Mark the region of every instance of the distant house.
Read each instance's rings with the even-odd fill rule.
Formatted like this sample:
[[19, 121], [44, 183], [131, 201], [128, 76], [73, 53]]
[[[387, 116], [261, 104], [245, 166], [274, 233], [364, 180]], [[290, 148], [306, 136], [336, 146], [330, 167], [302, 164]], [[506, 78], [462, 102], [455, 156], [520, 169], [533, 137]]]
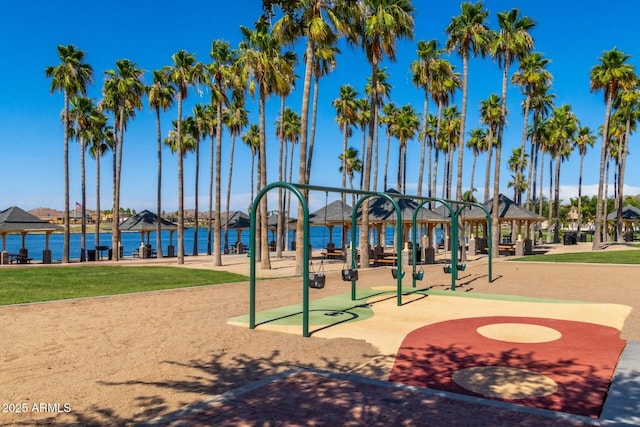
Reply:
[[37, 217], [41, 220], [46, 221], [51, 223], [60, 224], [64, 223], [64, 212], [49, 208], [41, 207], [40, 208], [36, 208], [29, 211], [28, 212], [33, 215]]

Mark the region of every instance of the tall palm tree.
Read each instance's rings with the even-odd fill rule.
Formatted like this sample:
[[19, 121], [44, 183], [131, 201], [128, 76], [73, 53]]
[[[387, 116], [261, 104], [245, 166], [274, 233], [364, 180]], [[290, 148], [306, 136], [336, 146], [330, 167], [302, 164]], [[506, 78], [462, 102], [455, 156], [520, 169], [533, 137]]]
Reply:
[[[502, 139], [507, 113], [507, 85], [510, 66], [516, 61], [521, 59], [533, 49], [533, 39], [529, 31], [536, 25], [533, 20], [525, 16], [520, 16], [518, 8], [507, 12], [501, 12], [497, 13], [499, 29], [491, 44], [491, 54], [498, 62], [503, 71], [502, 82], [502, 97], [501, 119], [496, 138], [495, 151], [496, 149], [493, 200], [492, 212], [498, 212], [500, 171]], [[493, 256], [498, 256], [498, 241], [500, 236], [498, 215], [494, 215], [492, 219]]]
[[461, 118], [460, 113], [456, 105], [445, 108], [443, 112], [444, 118], [443, 125], [441, 129], [443, 134], [443, 142], [446, 149], [446, 154], [445, 171], [443, 183], [443, 198], [451, 199], [452, 174], [453, 154], [455, 149], [458, 148], [462, 149], [465, 147], [457, 147], [457, 143], [459, 142], [459, 134], [461, 126]]
[[128, 121], [134, 117], [136, 110], [142, 109], [142, 99], [145, 89], [142, 79], [144, 72], [133, 62], [127, 59], [116, 60], [116, 68], [105, 72], [106, 78], [103, 85], [103, 98], [101, 102], [102, 108], [113, 113], [114, 117], [114, 125], [115, 145], [113, 151], [114, 160], [113, 173], [113, 210], [112, 245], [115, 259], [118, 260], [120, 256], [120, 234], [119, 230], [120, 196], [122, 162], [125, 130]]
[[[166, 111], [171, 108], [175, 99], [176, 93], [175, 87], [169, 84], [169, 71], [167, 67], [153, 71], [153, 84], [147, 87], [147, 92], [149, 107], [154, 110], [156, 117], [157, 160], [157, 191], [156, 216], [161, 219], [162, 209], [162, 202], [161, 198], [162, 190], [162, 142], [161, 119], [161, 111]], [[163, 256], [162, 247], [162, 236], [161, 221], [158, 221], [156, 228], [156, 250], [158, 258]]]
[[[634, 67], [627, 62], [630, 56], [615, 48], [609, 51], [605, 51], [600, 59], [600, 63], [592, 68], [590, 74], [590, 86], [592, 91], [596, 91], [603, 90], [604, 94], [605, 107], [605, 114], [602, 132], [602, 142], [599, 175], [599, 179], [597, 199], [599, 201], [603, 200], [603, 194], [605, 174], [605, 168], [607, 149], [607, 143], [609, 139], [609, 123], [614, 101], [622, 87], [635, 78]], [[594, 224], [595, 231], [592, 248], [594, 250], [600, 249], [601, 237], [601, 231], [604, 236], [606, 225], [606, 211], [603, 212], [602, 204], [598, 203], [596, 209], [596, 214]]]
[[[512, 83], [519, 85], [525, 98], [523, 102], [523, 112], [524, 120], [521, 143], [520, 155], [524, 158], [526, 151], [526, 143], [528, 131], [528, 123], [531, 101], [538, 91], [540, 87], [548, 87], [552, 77], [550, 72], [544, 68], [550, 61], [542, 56], [539, 52], [527, 54], [519, 63], [519, 69], [512, 77]], [[524, 170], [520, 170], [516, 175], [516, 187], [520, 187], [520, 183], [524, 178]], [[521, 200], [516, 200], [516, 203], [521, 204]], [[520, 159], [520, 163], [523, 163], [523, 159]]]
[[459, 148], [458, 155], [456, 192], [456, 200], [462, 200], [462, 167], [463, 159], [466, 115], [468, 92], [468, 61], [471, 53], [476, 57], [480, 55], [485, 56], [489, 46], [491, 33], [485, 23], [489, 14], [480, 1], [474, 4], [467, 2], [461, 4], [461, 14], [453, 18], [445, 30], [449, 35], [446, 45], [449, 52], [456, 50], [463, 61], [463, 68], [462, 99], [459, 136], [460, 140], [457, 144]]
[[[349, 11], [351, 20], [346, 30], [347, 38], [351, 43], [359, 45], [365, 52], [368, 61], [371, 66], [371, 85], [372, 89], [370, 99], [371, 113], [365, 159], [363, 189], [368, 192], [371, 187], [371, 159], [375, 134], [378, 125], [377, 112], [379, 101], [378, 86], [377, 82], [379, 66], [385, 55], [391, 62], [395, 61], [397, 48], [396, 43], [398, 39], [413, 39], [414, 21], [413, 16], [414, 8], [411, 0], [364, 0], [357, 3], [348, 2], [351, 6]], [[368, 199], [363, 202], [360, 235], [360, 243], [361, 265], [369, 265], [368, 237], [369, 233], [369, 206]]]
[[[427, 197], [433, 197], [434, 191], [432, 184], [433, 182], [430, 177], [432, 176], [432, 166], [435, 170], [435, 164], [432, 165], [432, 159], [433, 151], [436, 147], [435, 148], [436, 135], [436, 131], [438, 124], [438, 117], [430, 113], [427, 117], [427, 124], [424, 128], [424, 132], [426, 133], [426, 142], [428, 150], [427, 153], [427, 174], [428, 180]], [[428, 207], [431, 208], [431, 202]]]
[[245, 100], [242, 91], [233, 91], [232, 100], [228, 110], [225, 123], [231, 137], [231, 143], [229, 151], [230, 165], [229, 165], [227, 186], [226, 199], [226, 212], [224, 245], [227, 252], [229, 247], [228, 236], [228, 223], [230, 212], [230, 208], [231, 186], [232, 182], [234, 161], [235, 141], [236, 138], [248, 124], [248, 112], [245, 107]]
[[[550, 85], [539, 85], [536, 88], [530, 100], [530, 108], [533, 112], [533, 122], [530, 130], [531, 148], [531, 166], [529, 169], [529, 176], [528, 181], [532, 184], [527, 187], [526, 205], [526, 209], [530, 209], [532, 194], [535, 199], [537, 180], [537, 168], [541, 145], [540, 142], [538, 124], [548, 117], [552, 109], [555, 95], [549, 93]], [[541, 167], [543, 167], [543, 162], [540, 162]]]
[[64, 237], [62, 263], [69, 263], [70, 232], [69, 185], [69, 153], [68, 155], [70, 121], [69, 117], [70, 99], [76, 95], [86, 95], [87, 87], [93, 80], [93, 68], [88, 64], [84, 63], [84, 52], [71, 45], [58, 45], [56, 49], [61, 62], [58, 66], [50, 66], [45, 69], [46, 78], [51, 78], [50, 93], [62, 92], [64, 96], [63, 120], [64, 164], [65, 183], [64, 220]]
[[112, 148], [115, 142], [114, 139], [113, 128], [107, 125], [109, 118], [97, 109], [95, 109], [91, 117], [91, 139], [89, 147], [89, 155], [96, 160], [96, 220], [94, 234], [94, 241], [95, 247], [100, 246], [101, 203], [101, 191], [100, 187], [101, 179], [101, 158], [108, 150]]
[[[351, 135], [352, 131], [351, 126], [353, 126], [357, 119], [357, 104], [356, 100], [358, 93], [350, 84], [340, 86], [339, 97], [332, 102], [337, 114], [336, 120], [343, 133], [343, 139], [342, 154], [347, 152], [348, 139]], [[346, 164], [347, 160], [347, 156], [342, 156], [343, 164], [340, 170], [342, 173], [342, 188], [345, 188], [348, 168]], [[345, 196], [342, 193], [342, 201], [344, 204]]]
[[[427, 125], [429, 101], [429, 96], [431, 92], [432, 68], [436, 60], [442, 55], [442, 50], [437, 47], [436, 39], [428, 41], [419, 41], [417, 45], [417, 55], [418, 59], [413, 61], [410, 65], [410, 70], [412, 74], [412, 82], [415, 86], [423, 88], [425, 95], [423, 107], [422, 130], [420, 134], [421, 142], [421, 150], [417, 192], [418, 197], [422, 195], [422, 185], [424, 173], [424, 163], [427, 140]], [[386, 188], [386, 167], [385, 169], [385, 190]]]
[[[314, 71], [315, 50], [319, 46], [330, 46], [335, 37], [332, 25], [338, 25], [338, 15], [331, 9], [332, 3], [321, 0], [272, 0], [271, 4], [281, 5], [284, 13], [282, 18], [274, 24], [274, 30], [284, 42], [292, 42], [298, 38], [305, 38], [305, 67], [302, 92], [301, 121], [299, 164], [299, 183], [304, 184], [309, 184], [308, 157], [308, 126], [311, 82]], [[302, 274], [304, 228], [301, 220], [297, 222], [296, 268], [296, 274]], [[302, 205], [298, 207], [298, 217], [302, 217]]]
[[209, 104], [205, 108], [207, 118], [205, 127], [210, 139], [209, 166], [208, 206], [207, 237], [207, 255], [211, 255], [213, 250], [213, 219], [214, 181], [216, 136], [218, 131], [218, 110], [216, 105]]
[[496, 94], [491, 94], [487, 99], [481, 101], [480, 112], [481, 122], [486, 125], [488, 130], [487, 135], [487, 160], [484, 191], [484, 202], [488, 201], [490, 197], [489, 187], [491, 182], [490, 178], [491, 164], [494, 145], [494, 141], [501, 119], [501, 98]]
[[616, 212], [616, 235], [619, 244], [624, 242], [622, 215], [624, 196], [624, 182], [629, 140], [631, 133], [635, 132], [637, 126], [637, 122], [640, 118], [640, 91], [638, 87], [639, 82], [637, 75], [635, 78], [627, 80], [618, 97], [615, 102], [616, 111], [614, 114], [619, 115], [622, 123], [623, 130], [619, 139], [620, 142], [618, 150], [619, 154], [618, 171], [618, 176]]
[[92, 99], [85, 97], [72, 97], [71, 102], [70, 119], [71, 131], [75, 138], [79, 142], [80, 148], [81, 191], [81, 243], [80, 262], [86, 262], [86, 181], [85, 174], [85, 150], [89, 141], [91, 140], [93, 130], [91, 120], [92, 115], [95, 115], [96, 108]]
[[392, 127], [392, 132], [399, 142], [398, 171], [398, 191], [402, 193], [406, 193], [406, 150], [407, 142], [415, 137], [419, 131], [420, 125], [420, 120], [417, 113], [410, 104], [408, 104], [400, 108], [396, 118], [396, 122]]
[[528, 161], [528, 155], [525, 153], [523, 157], [521, 154], [522, 149], [518, 147], [519, 148], [513, 148], [511, 157], [508, 159], [507, 164], [508, 170], [514, 172], [513, 180], [508, 183], [508, 187], [514, 189], [514, 201], [520, 200], [522, 193], [526, 190], [527, 182], [517, 178], [522, 174], [522, 170], [526, 168]]
[[584, 158], [588, 148], [593, 147], [596, 141], [596, 137], [588, 126], [580, 126], [577, 131], [577, 135], [573, 146], [578, 149], [580, 157], [578, 192], [577, 209], [578, 213], [577, 232], [580, 233], [582, 226], [582, 188], [583, 168]]
[[195, 55], [184, 50], [181, 50], [172, 55], [173, 64], [169, 69], [169, 81], [175, 86], [177, 98], [177, 104], [176, 135], [175, 139], [178, 162], [178, 238], [177, 264], [184, 264], [184, 180], [183, 159], [184, 153], [182, 123], [183, 101], [187, 98], [189, 87], [200, 82], [203, 74], [203, 66], [196, 61]]
[[[215, 157], [215, 164], [211, 163], [210, 172], [209, 194], [210, 198], [209, 215], [209, 225], [212, 219], [212, 213], [215, 217], [213, 222], [214, 232], [213, 240], [215, 244], [213, 251], [215, 267], [222, 265], [221, 251], [222, 247], [221, 243], [222, 239], [221, 208], [221, 162], [223, 123], [223, 109], [229, 104], [228, 91], [239, 86], [238, 77], [243, 74], [235, 72], [238, 54], [227, 41], [219, 39], [211, 42], [210, 56], [212, 61], [207, 67], [210, 77], [211, 103], [217, 114], [215, 121], [217, 127], [216, 132], [215, 156], [213, 152], [213, 140], [212, 138], [211, 157]], [[213, 213], [211, 209], [212, 173], [215, 168], [215, 207]], [[209, 238], [208, 249], [210, 255], [211, 240]]]
[[[267, 169], [266, 154], [266, 127], [265, 122], [266, 112], [265, 105], [267, 97], [273, 93], [279, 82], [283, 80], [282, 76], [289, 76], [293, 74], [293, 64], [286, 56], [281, 54], [281, 41], [270, 32], [266, 21], [260, 19], [255, 26], [255, 30], [245, 27], [240, 28], [245, 38], [240, 44], [240, 56], [239, 63], [246, 72], [250, 73], [259, 94], [259, 114], [260, 138], [259, 161], [259, 182], [260, 188], [266, 186]], [[267, 199], [266, 195], [261, 199], [260, 212], [260, 237], [261, 251], [260, 256], [261, 268], [270, 269], [267, 220], [268, 215], [267, 206]], [[290, 82], [290, 78], [284, 78], [285, 81]]]
[[[357, 115], [356, 122], [357, 126], [361, 129], [362, 137], [362, 148], [360, 152], [362, 156], [362, 160], [363, 164], [367, 161], [365, 157], [366, 153], [367, 131], [367, 127], [370, 121], [370, 111], [371, 111], [368, 98], [364, 97], [356, 100], [357, 106]], [[364, 174], [360, 174], [360, 190], [362, 190], [363, 184]]]

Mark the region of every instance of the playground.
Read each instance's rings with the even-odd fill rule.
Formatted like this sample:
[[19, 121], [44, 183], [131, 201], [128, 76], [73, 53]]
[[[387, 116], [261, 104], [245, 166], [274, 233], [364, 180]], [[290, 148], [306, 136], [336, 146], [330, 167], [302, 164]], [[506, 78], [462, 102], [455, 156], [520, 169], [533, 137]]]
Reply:
[[[353, 410], [366, 407], [368, 416], [384, 413], [388, 420], [416, 420], [415, 425], [429, 425], [428, 412], [436, 417], [453, 416], [460, 409], [449, 397], [396, 388], [404, 384], [388, 381], [404, 339], [409, 335], [404, 332], [425, 326], [438, 329], [438, 335], [458, 340], [446, 327], [453, 331], [456, 321], [466, 314], [473, 318], [490, 320], [492, 324], [527, 322], [537, 328], [527, 328], [529, 335], [552, 329], [563, 332], [566, 324], [584, 323], [586, 313], [605, 305], [615, 309], [618, 320], [585, 319], [608, 330], [616, 329], [615, 337], [632, 343], [640, 340], [640, 299], [636, 266], [543, 264], [498, 261], [494, 267], [495, 281], [486, 282], [486, 267], [481, 260], [470, 260], [454, 294], [450, 289], [449, 277], [438, 264], [425, 271], [424, 285], [431, 288], [432, 295], [413, 301], [407, 296], [403, 307], [395, 304], [395, 282], [388, 268], [361, 269], [358, 289], [394, 288], [392, 299], [373, 304], [374, 315], [365, 321], [335, 325], [321, 331], [311, 316], [310, 338], [302, 337], [300, 324], [287, 326], [291, 333], [272, 330], [263, 322], [255, 330], [227, 323], [249, 312], [249, 285], [244, 283], [0, 308], [2, 340], [13, 344], [2, 348], [3, 373], [0, 377], [3, 402], [58, 402], [71, 404], [70, 413], [1, 413], [0, 425], [32, 424], [38, 422], [92, 424], [133, 424], [170, 416], [178, 411], [209, 407], [203, 403], [243, 387], [262, 384], [264, 388], [254, 388], [255, 406], [250, 411], [251, 393], [234, 400], [244, 417], [278, 416], [282, 419], [325, 419], [328, 412], [358, 425]], [[293, 277], [292, 253], [281, 260], [274, 260], [273, 271], [258, 271], [257, 313], [301, 303], [300, 276]], [[311, 301], [348, 294], [351, 286], [340, 279], [341, 262], [326, 265], [327, 280], [324, 289], [312, 289]], [[224, 267], [214, 267], [211, 257], [188, 257], [185, 268], [220, 269], [248, 273], [247, 255], [232, 255]], [[510, 408], [475, 404], [474, 413], [480, 426], [484, 416], [523, 414]], [[458, 352], [442, 353], [451, 360], [458, 356], [490, 353], [471, 340], [468, 331]], [[380, 333], [398, 331], [386, 345], [365, 322], [380, 322]], [[561, 317], [563, 325], [543, 323], [555, 318], [560, 307], [570, 310], [572, 318]], [[406, 317], [412, 323], [410, 311], [420, 312], [424, 319], [401, 329], [404, 320], [390, 315]], [[299, 368], [309, 372], [282, 378], [283, 383], [263, 381]], [[558, 381], [539, 364], [526, 369]], [[312, 373], [317, 371], [359, 378], [359, 382]], [[556, 355], [563, 357], [580, 355], [564, 345]], [[295, 403], [290, 392], [278, 407], [279, 392], [299, 391]], [[426, 350], [449, 349], [447, 343], [434, 341]], [[508, 346], [522, 349], [535, 343], [513, 343]], [[582, 250], [579, 245], [570, 248], [561, 246], [550, 250]], [[406, 367], [398, 364], [396, 372], [400, 380]], [[623, 307], [633, 307], [625, 319], [621, 319]], [[630, 398], [638, 395], [638, 388], [628, 388]], [[525, 313], [522, 304], [534, 304]], [[497, 405], [504, 401], [482, 399]], [[512, 354], [501, 349], [496, 355]], [[147, 260], [152, 265], [162, 260]], [[468, 304], [477, 306], [472, 313]], [[581, 301], [566, 304], [557, 301]], [[418, 392], [418, 400], [410, 398]]]

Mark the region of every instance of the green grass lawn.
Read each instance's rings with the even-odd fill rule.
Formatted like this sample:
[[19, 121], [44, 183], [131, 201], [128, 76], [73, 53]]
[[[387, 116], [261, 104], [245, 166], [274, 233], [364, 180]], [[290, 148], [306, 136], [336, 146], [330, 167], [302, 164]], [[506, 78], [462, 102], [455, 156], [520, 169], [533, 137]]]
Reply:
[[618, 251], [604, 251], [584, 252], [560, 254], [542, 255], [532, 255], [508, 260], [511, 261], [544, 262], [586, 263], [628, 264], [640, 264], [640, 251], [636, 250], [622, 250]]
[[36, 302], [85, 297], [90, 297], [130, 293], [237, 282], [249, 280], [246, 276], [225, 272], [162, 266], [126, 267], [122, 266], [86, 267], [57, 267], [17, 268], [0, 268], [0, 305]]

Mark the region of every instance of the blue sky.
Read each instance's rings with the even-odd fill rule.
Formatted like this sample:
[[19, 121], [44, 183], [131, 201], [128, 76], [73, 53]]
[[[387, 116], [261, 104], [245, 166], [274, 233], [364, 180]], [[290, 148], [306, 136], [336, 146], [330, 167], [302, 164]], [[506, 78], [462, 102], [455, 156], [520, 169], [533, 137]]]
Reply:
[[[114, 68], [116, 59], [128, 58], [148, 72], [144, 83], [151, 83], [150, 71], [171, 64], [171, 55], [181, 49], [194, 53], [199, 61], [208, 63], [211, 40], [225, 38], [235, 47], [241, 39], [239, 25], [251, 26], [261, 11], [261, 0], [194, 2], [178, 8], [175, 2], [149, 1], [74, 2], [37, 0], [25, 2], [11, 1], [3, 2], [0, 18], [0, 38], [3, 42], [3, 65], [0, 69], [0, 210], [15, 205], [28, 209], [43, 207], [62, 209], [64, 205], [63, 134], [60, 118], [63, 102], [62, 94], [49, 94], [50, 82], [44, 75], [45, 67], [59, 63], [55, 46], [72, 43], [86, 52], [86, 61], [94, 67], [96, 81], [87, 95], [99, 101], [105, 70]], [[538, 23], [533, 32], [535, 49], [550, 59], [556, 105], [570, 104], [583, 125], [596, 129], [601, 125], [604, 113], [603, 94], [589, 92], [589, 73], [604, 51], [616, 47], [631, 56], [630, 63], [637, 66], [640, 54], [636, 33], [640, 2], [623, 2], [614, 7], [592, 7], [577, 1], [490, 1], [483, 2], [490, 12], [489, 25], [496, 29], [496, 13], [515, 7]], [[361, 51], [343, 46], [334, 72], [321, 81], [312, 184], [340, 187], [338, 155], [342, 142], [331, 101], [337, 97], [340, 85], [350, 83], [362, 94], [371, 69]], [[155, 208], [156, 178], [155, 117], [146, 105], [128, 126], [124, 149], [121, 206], [138, 210]], [[410, 103], [421, 113], [424, 94], [411, 84], [408, 66], [415, 59], [416, 41], [436, 38], [443, 47], [446, 39], [445, 29], [452, 17], [460, 13], [460, 3], [455, 1], [430, 2], [415, 1], [415, 40], [400, 42], [396, 63], [386, 63], [393, 88], [390, 98], [399, 106]], [[470, 63], [470, 90], [466, 130], [478, 127], [479, 102], [493, 93], [500, 93], [501, 72], [491, 59], [473, 59]], [[512, 195], [506, 185], [509, 174], [503, 167], [513, 147], [520, 146], [522, 122], [520, 88], [510, 85], [508, 96], [509, 118], [504, 140], [501, 191]], [[250, 151], [238, 138], [236, 148], [231, 208], [245, 210], [250, 202]], [[167, 149], [163, 154], [163, 209], [171, 212], [177, 208], [177, 160]], [[267, 105], [269, 182], [276, 180], [278, 146], [273, 125], [279, 111], [279, 99], [271, 98]], [[565, 201], [577, 195], [579, 156], [575, 152], [561, 170], [561, 196]], [[585, 158], [584, 193], [593, 194], [597, 191], [600, 145], [599, 141]], [[640, 194], [640, 179], [633, 166], [639, 155], [636, 151], [638, 136], [632, 136], [626, 179], [626, 194]], [[70, 142], [71, 204], [80, 199], [79, 148], [76, 142]], [[408, 147], [408, 193], [415, 194], [418, 169], [419, 143], [411, 140]], [[106, 155], [103, 162], [101, 201], [103, 209], [111, 206], [111, 155]], [[205, 140], [201, 155], [200, 208], [206, 207], [208, 182], [207, 165], [210, 140]], [[193, 207], [194, 162], [192, 156], [185, 161], [185, 207]], [[95, 206], [95, 162], [87, 158], [87, 206]], [[191, 91], [185, 106], [185, 114], [198, 102], [207, 104], [209, 95]], [[476, 188], [483, 189], [485, 157], [479, 156], [475, 179]], [[223, 153], [223, 186], [226, 190], [229, 137], [225, 134]], [[469, 185], [472, 156], [467, 150], [464, 156], [464, 189]], [[397, 147], [394, 143], [391, 150], [389, 179], [394, 188]], [[288, 106], [299, 112], [301, 103], [299, 89], [288, 99]], [[163, 131], [165, 135], [177, 113], [172, 110], [163, 115]], [[248, 99], [252, 122], [257, 122], [257, 104]], [[324, 203], [324, 195], [312, 195], [312, 209]], [[361, 134], [356, 130], [350, 144], [360, 148]], [[461, 70], [461, 59], [451, 54], [450, 59]], [[384, 138], [380, 138], [381, 158], [384, 154]], [[462, 101], [459, 92], [453, 102]]]

